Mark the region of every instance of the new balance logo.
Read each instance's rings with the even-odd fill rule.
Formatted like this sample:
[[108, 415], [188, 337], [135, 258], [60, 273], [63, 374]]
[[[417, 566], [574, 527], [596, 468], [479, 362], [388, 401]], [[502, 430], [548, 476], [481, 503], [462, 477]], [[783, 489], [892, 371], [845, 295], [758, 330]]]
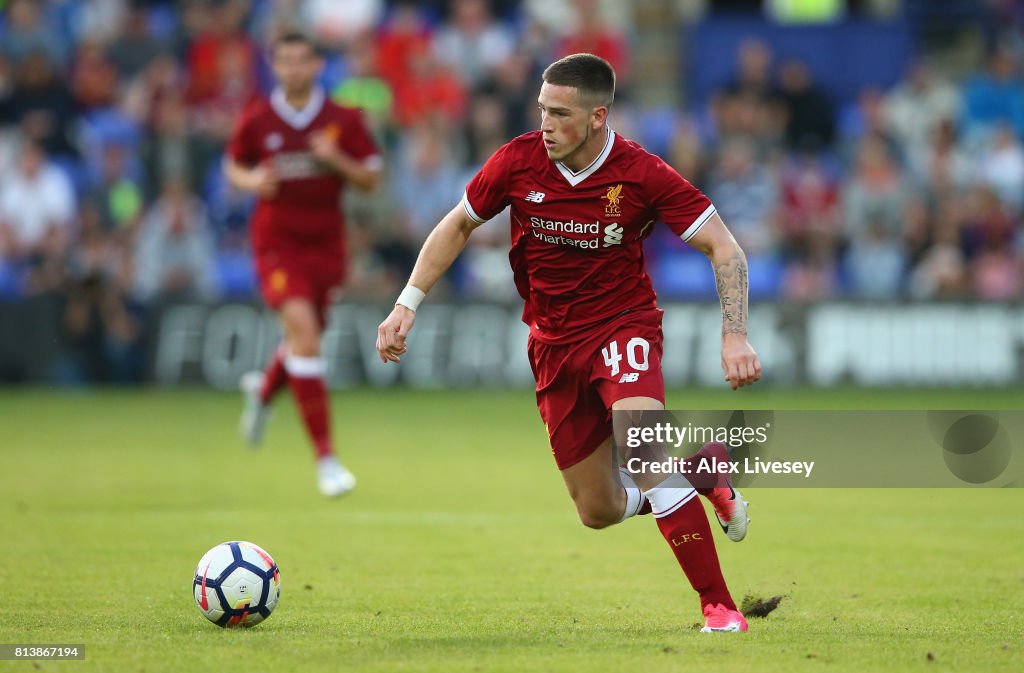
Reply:
[[529, 201], [535, 203], [541, 203], [544, 199], [546, 195], [545, 193], [536, 191], [530, 191], [526, 197], [524, 197], [526, 201]]
[[624, 230], [622, 226], [613, 223], [604, 228], [604, 243], [603, 247], [608, 247], [621, 244], [623, 238]]
[[632, 372], [634, 373], [624, 373], [620, 379], [618, 383], [633, 383], [639, 381], [639, 373]]

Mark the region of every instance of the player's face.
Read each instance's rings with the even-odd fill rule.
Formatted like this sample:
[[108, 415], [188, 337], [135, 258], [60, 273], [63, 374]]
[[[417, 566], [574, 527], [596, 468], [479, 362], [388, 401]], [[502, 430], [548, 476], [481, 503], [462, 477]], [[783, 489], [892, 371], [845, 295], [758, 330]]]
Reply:
[[284, 43], [276, 46], [273, 56], [273, 70], [278, 81], [288, 94], [299, 94], [309, 91], [319, 76], [323, 64], [321, 59], [309, 45], [301, 43]]
[[538, 101], [541, 117], [541, 131], [546, 150], [550, 159], [568, 163], [577, 155], [585, 152], [587, 142], [603, 124], [601, 116], [597, 111], [605, 109], [586, 106], [578, 94], [578, 90], [574, 87], [550, 84], [546, 82], [542, 85]]

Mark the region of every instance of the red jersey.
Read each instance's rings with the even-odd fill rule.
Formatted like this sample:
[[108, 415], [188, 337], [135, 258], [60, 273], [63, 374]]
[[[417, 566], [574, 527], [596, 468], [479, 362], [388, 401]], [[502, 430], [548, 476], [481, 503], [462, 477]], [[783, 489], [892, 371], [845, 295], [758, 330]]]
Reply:
[[655, 221], [663, 221], [686, 242], [716, 213], [709, 199], [659, 158], [609, 129], [606, 145], [591, 165], [578, 173], [548, 158], [539, 130], [522, 135], [496, 151], [468, 185], [462, 202], [471, 218], [482, 224], [511, 204], [511, 262], [518, 291], [525, 300], [523, 317], [535, 338], [546, 343], [566, 343], [584, 338], [587, 332], [625, 311], [656, 308], [656, 295], [645, 269], [642, 241], [651, 234]]
[[275, 90], [268, 100], [256, 101], [245, 110], [228, 145], [227, 152], [238, 163], [253, 165], [270, 162], [280, 179], [279, 191], [273, 199], [260, 199], [252, 218], [253, 247], [257, 250], [276, 247], [315, 247], [337, 243], [343, 240], [343, 228], [341, 195], [344, 181], [336, 172], [316, 160], [309, 146], [310, 135], [323, 130], [335, 137], [338, 148], [354, 158], [371, 165], [380, 162], [379, 152], [359, 111], [338, 106], [327, 99], [322, 89], [317, 88], [304, 109], [296, 110], [288, 105], [281, 89]]

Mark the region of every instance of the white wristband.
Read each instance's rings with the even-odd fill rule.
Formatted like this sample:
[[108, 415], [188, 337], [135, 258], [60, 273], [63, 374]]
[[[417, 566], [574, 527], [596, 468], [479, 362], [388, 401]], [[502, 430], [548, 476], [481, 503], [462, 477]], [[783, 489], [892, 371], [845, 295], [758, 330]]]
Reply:
[[426, 295], [423, 291], [411, 285], [407, 285], [403, 290], [396, 301], [396, 305], [402, 305], [415, 312]]

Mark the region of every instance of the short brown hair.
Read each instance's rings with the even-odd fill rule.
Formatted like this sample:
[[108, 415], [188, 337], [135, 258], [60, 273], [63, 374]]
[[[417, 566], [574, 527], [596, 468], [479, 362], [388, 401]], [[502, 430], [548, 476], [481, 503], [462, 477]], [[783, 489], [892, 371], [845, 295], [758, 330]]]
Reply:
[[322, 55], [319, 45], [310, 37], [304, 33], [297, 31], [288, 31], [281, 34], [274, 39], [270, 53], [275, 53], [278, 47], [285, 45], [293, 45], [298, 44], [308, 46], [313, 55], [318, 56]]
[[604, 59], [590, 53], [575, 53], [567, 56], [549, 65], [543, 72], [543, 81], [553, 85], [567, 86], [576, 88], [581, 96], [591, 99], [601, 106], [610, 107], [614, 99], [615, 87], [615, 74], [611, 65]]

